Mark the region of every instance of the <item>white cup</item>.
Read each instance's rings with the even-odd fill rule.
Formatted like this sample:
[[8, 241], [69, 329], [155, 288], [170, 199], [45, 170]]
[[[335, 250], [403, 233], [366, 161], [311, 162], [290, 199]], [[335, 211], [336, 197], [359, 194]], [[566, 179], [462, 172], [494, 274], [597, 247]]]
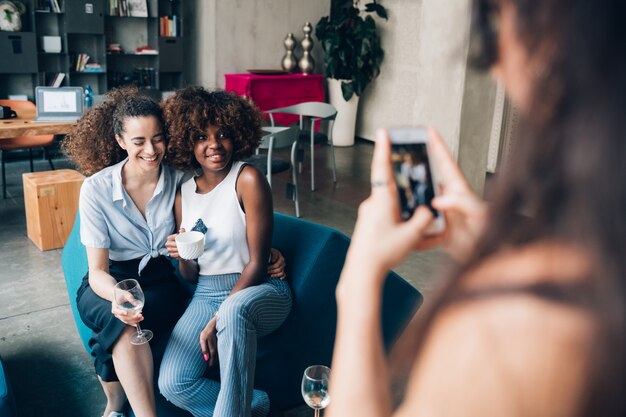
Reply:
[[186, 231], [177, 235], [175, 239], [180, 257], [187, 260], [200, 258], [204, 251], [204, 240], [205, 235], [201, 232], [197, 231]]

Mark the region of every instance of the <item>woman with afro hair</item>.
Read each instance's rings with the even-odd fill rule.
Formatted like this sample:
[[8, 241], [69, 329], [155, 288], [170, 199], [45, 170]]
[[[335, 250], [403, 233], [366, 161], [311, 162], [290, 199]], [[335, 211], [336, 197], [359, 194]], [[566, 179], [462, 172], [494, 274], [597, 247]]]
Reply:
[[[177, 169], [196, 172], [196, 176], [183, 183], [175, 201], [175, 218], [180, 232], [200, 225], [205, 231], [205, 252], [196, 260], [180, 260], [174, 234], [168, 238], [166, 245], [171, 257], [179, 259], [179, 269], [183, 277], [198, 284], [191, 302], [175, 327], [165, 352], [159, 375], [159, 389], [167, 399], [196, 416], [265, 416], [269, 411], [269, 400], [266, 393], [253, 389], [257, 339], [279, 328], [291, 309], [291, 294], [287, 282], [266, 275], [265, 267], [269, 255], [273, 224], [272, 195], [266, 179], [258, 170], [241, 161], [254, 152], [261, 140], [261, 115], [253, 105], [235, 94], [222, 91], [208, 91], [201, 87], [188, 87], [177, 92], [164, 103], [164, 110], [169, 138], [168, 162]], [[205, 378], [205, 371], [219, 363], [219, 381]]]

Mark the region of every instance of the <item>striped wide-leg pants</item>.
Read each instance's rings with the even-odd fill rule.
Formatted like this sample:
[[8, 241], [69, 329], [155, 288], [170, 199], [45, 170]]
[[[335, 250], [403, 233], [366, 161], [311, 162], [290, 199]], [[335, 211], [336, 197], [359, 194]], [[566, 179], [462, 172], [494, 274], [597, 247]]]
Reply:
[[[188, 410], [196, 417], [205, 416], [225, 417], [240, 416], [265, 417], [269, 411], [269, 400], [265, 392], [253, 389], [256, 355], [257, 338], [265, 336], [280, 327], [291, 309], [291, 294], [287, 282], [269, 277], [264, 283], [241, 290], [230, 296], [228, 295], [241, 274], [228, 274], [211, 276], [200, 276], [197, 287], [191, 302], [173, 330], [162, 361], [158, 383], [161, 393], [170, 401], [179, 407]], [[220, 375], [220, 382], [203, 377], [208, 365], [204, 360], [199, 343], [199, 334], [218, 309], [217, 326], [217, 340]]]

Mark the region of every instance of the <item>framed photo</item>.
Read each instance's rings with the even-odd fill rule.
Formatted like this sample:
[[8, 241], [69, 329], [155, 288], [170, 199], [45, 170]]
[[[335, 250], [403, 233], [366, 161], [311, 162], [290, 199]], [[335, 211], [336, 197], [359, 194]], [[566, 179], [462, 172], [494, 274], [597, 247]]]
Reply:
[[129, 11], [129, 16], [136, 17], [148, 17], [148, 13], [147, 2], [146, 0], [127, 0], [128, 7]]

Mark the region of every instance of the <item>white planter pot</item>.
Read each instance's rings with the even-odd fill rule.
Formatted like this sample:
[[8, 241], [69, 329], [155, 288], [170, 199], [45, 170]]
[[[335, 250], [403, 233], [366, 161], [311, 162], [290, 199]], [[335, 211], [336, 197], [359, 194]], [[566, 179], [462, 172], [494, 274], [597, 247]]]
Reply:
[[341, 86], [342, 80], [329, 78], [328, 81], [330, 104], [334, 106], [337, 111], [337, 115], [333, 127], [333, 142], [335, 146], [350, 146], [354, 145], [356, 120], [359, 98], [355, 93], [347, 103], [342, 95]]

